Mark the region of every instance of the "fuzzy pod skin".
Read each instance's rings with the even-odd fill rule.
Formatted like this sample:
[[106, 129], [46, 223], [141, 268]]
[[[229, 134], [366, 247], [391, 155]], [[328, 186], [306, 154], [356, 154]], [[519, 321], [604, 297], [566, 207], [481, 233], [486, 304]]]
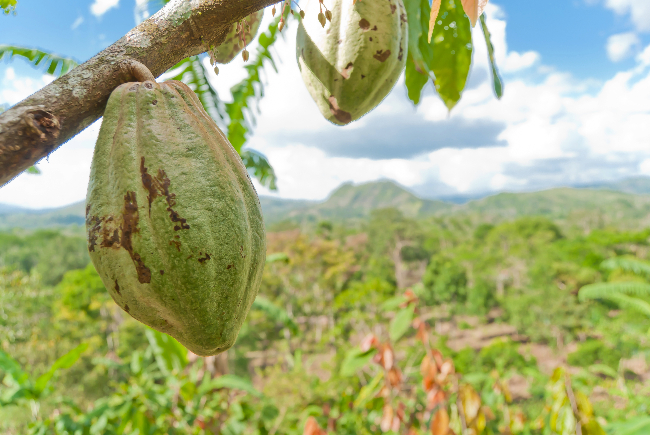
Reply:
[[388, 95], [404, 69], [408, 50], [408, 30], [406, 10], [401, 0], [343, 0], [328, 0], [324, 3], [332, 13], [332, 20], [322, 27], [317, 18], [320, 11], [319, 0], [309, 0], [305, 8], [305, 19], [301, 20], [297, 34], [297, 58], [303, 81], [324, 117], [335, 124], [344, 125], [358, 119], [373, 109]]
[[90, 256], [110, 295], [121, 308], [140, 322], [172, 336], [197, 355], [206, 356], [223, 352], [233, 345], [260, 286], [265, 259], [265, 232], [259, 199], [240, 158], [189, 87], [178, 81], [159, 83], [147, 81], [142, 83], [127, 83], [115, 88], [108, 101], [93, 158], [87, 196], [86, 223]]
[[[244, 48], [237, 33], [237, 23], [234, 23], [231, 29], [226, 36], [225, 40], [215, 49], [215, 58], [217, 63], [226, 64], [233, 60]], [[247, 29], [244, 40], [247, 46], [255, 37], [259, 29], [264, 13], [264, 8], [248, 16], [244, 19], [250, 27], [250, 31]]]

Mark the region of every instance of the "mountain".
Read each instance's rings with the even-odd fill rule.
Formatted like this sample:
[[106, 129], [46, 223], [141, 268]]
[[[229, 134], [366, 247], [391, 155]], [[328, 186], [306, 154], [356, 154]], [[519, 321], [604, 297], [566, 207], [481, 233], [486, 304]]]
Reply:
[[73, 225], [82, 227], [85, 223], [85, 205], [83, 201], [63, 207], [50, 209], [43, 209], [39, 210], [27, 209], [0, 204], [0, 230], [15, 228], [33, 229], [40, 228], [69, 226]]
[[603, 182], [580, 186], [579, 187], [614, 191], [635, 194], [650, 194], [650, 177], [638, 176], [640, 177], [632, 177], [612, 182]]
[[512, 219], [521, 216], [528, 215], [545, 216], [555, 220], [562, 220], [572, 218], [598, 220], [603, 223], [607, 224], [616, 222], [617, 224], [632, 223], [636, 224], [646, 220], [650, 217], [650, 195], [640, 195], [609, 190], [564, 188], [557, 188], [537, 192], [515, 193], [501, 193], [455, 207], [452, 213], [479, 214], [483, 219], [492, 220]]
[[[558, 188], [535, 192], [513, 193], [501, 193], [460, 204], [420, 198], [395, 182], [386, 180], [355, 185], [350, 183], [342, 184], [325, 201], [290, 200], [261, 196], [260, 200], [266, 224], [271, 226], [285, 222], [296, 224], [311, 224], [322, 220], [343, 221], [353, 221], [365, 218], [372, 210], [390, 207], [395, 207], [408, 217], [424, 217], [434, 215], [459, 215], [480, 216], [483, 221], [497, 221], [511, 219], [525, 215], [541, 215], [557, 220], [571, 219], [575, 222], [595, 221], [606, 224], [628, 224], [635, 227], [650, 224], [650, 177], [638, 177], [611, 183], [605, 183], [577, 188]], [[84, 226], [84, 203], [80, 202], [63, 208], [44, 210], [29, 210], [0, 204], [0, 230], [16, 227], [27, 229], [68, 226]]]

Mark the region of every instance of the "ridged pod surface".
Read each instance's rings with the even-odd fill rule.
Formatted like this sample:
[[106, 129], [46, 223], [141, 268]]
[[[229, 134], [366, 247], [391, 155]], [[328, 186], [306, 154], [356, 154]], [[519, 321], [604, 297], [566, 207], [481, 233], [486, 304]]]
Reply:
[[115, 88], [108, 101], [93, 158], [87, 195], [86, 222], [90, 257], [110, 294], [117, 304], [135, 319], [175, 338], [195, 354], [206, 356], [222, 352], [232, 346], [259, 289], [265, 260], [265, 233], [259, 200], [242, 161], [224, 135], [205, 111], [195, 94], [183, 82], [173, 81], [158, 83], [146, 81], [142, 83], [127, 83]]
[[297, 34], [297, 59], [304, 83], [325, 118], [338, 125], [345, 125], [361, 117], [377, 106], [390, 92], [404, 68], [408, 49], [408, 33], [407, 16], [402, 0], [345, 0], [326, 0], [325, 4], [332, 13], [332, 21], [322, 27], [317, 18], [320, 11], [318, 0], [309, 0], [305, 8], [305, 17], [300, 23]]
[[[243, 50], [244, 46], [241, 46], [241, 42], [238, 34], [237, 33], [237, 23], [234, 23], [231, 29], [222, 43], [216, 47], [215, 58], [217, 63], [226, 64], [230, 62], [239, 53]], [[247, 46], [255, 37], [259, 29], [264, 13], [264, 8], [248, 16], [244, 19], [250, 27], [250, 32], [247, 29], [244, 40]]]

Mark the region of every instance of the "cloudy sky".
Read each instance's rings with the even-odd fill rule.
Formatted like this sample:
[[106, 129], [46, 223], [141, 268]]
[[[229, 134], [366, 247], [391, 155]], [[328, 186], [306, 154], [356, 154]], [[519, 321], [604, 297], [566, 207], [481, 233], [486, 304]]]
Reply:
[[[274, 48], [281, 63], [278, 74], [270, 72], [257, 128], [248, 145], [266, 155], [277, 172], [279, 192], [271, 193], [260, 187], [258, 192], [288, 198], [323, 199], [342, 182], [360, 183], [389, 177], [425, 197], [485, 194], [502, 190], [519, 191], [613, 180], [638, 175], [650, 175], [650, 2], [646, 0], [551, 0], [540, 2], [513, 0], [493, 0], [486, 12], [505, 86], [505, 96], [499, 101], [494, 97], [489, 80], [485, 44], [480, 31], [474, 34], [475, 50], [469, 84], [459, 105], [449, 114], [429, 84], [422, 102], [416, 109], [407, 99], [402, 79], [378, 109], [347, 127], [337, 127], [324, 120], [302, 84], [295, 59], [295, 23]], [[39, 47], [84, 61], [119, 38], [147, 14], [146, 0], [77, 0], [61, 3], [48, 0], [19, 1], [17, 16], [0, 16], [0, 43]], [[92, 153], [99, 126], [99, 121], [38, 164], [43, 175], [22, 175], [0, 189], [0, 202], [33, 208], [56, 207], [84, 199]], [[0, 63], [0, 104], [13, 105], [53, 79], [20, 60]], [[245, 75], [239, 57], [211, 79], [225, 100], [230, 87]]]

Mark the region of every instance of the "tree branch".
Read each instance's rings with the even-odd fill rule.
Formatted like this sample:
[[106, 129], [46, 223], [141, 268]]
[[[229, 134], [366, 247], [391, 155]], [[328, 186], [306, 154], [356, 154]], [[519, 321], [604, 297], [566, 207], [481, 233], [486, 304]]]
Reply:
[[220, 45], [233, 22], [280, 0], [173, 0], [156, 14], [133, 29], [114, 44], [0, 115], [0, 186], [5, 184], [80, 132], [102, 115], [107, 101], [112, 91], [121, 84], [130, 81], [154, 80], [143, 70], [148, 69], [156, 78], [183, 59], [206, 51], [207, 46]]

